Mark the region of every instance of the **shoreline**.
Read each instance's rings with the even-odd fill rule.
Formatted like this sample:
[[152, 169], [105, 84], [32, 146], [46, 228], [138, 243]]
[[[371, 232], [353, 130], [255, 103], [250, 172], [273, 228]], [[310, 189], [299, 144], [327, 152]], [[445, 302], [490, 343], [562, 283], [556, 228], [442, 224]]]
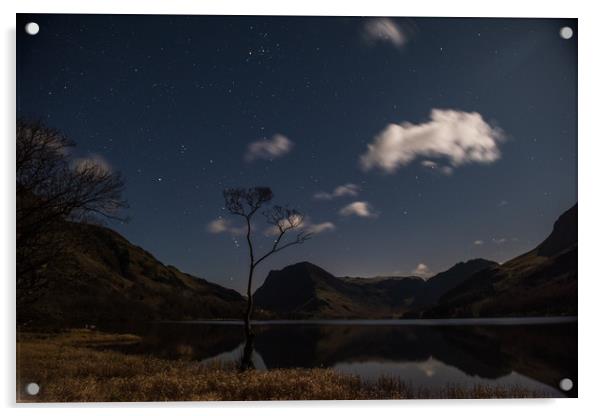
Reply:
[[[518, 325], [538, 325], [553, 324], [574, 323], [578, 323], [578, 316], [550, 316], [548, 317], [506, 317], [484, 318], [411, 318], [401, 319], [397, 318], [391, 319], [387, 318], [379, 319], [348, 318], [336, 319], [271, 319], [253, 320], [250, 324], [260, 326], [267, 325], [330, 325], [334, 326], [355, 325], [428, 326], [469, 326], [476, 325], [495, 326]], [[154, 323], [187, 324], [228, 325], [244, 325], [244, 321], [236, 319], [200, 319], [198, 320], [167, 320], [153, 321]]]

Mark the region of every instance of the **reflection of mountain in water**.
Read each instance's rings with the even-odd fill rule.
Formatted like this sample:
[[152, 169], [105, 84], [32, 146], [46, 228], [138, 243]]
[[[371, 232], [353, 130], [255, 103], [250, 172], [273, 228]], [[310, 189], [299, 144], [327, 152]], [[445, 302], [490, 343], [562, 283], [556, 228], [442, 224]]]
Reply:
[[341, 362], [366, 362], [370, 361], [391, 362], [425, 361], [432, 357], [451, 366], [456, 367], [467, 375], [490, 379], [498, 378], [516, 371], [555, 387], [564, 376], [576, 379], [576, 325], [493, 326], [387, 326], [338, 326], [334, 327], [312, 326], [275, 327], [260, 333], [256, 340], [255, 346], [269, 368], [278, 367], [331, 367]]
[[[356, 325], [260, 325], [255, 327], [257, 333], [255, 349], [266, 368], [317, 367], [334, 367], [343, 363], [381, 363], [393, 366], [402, 363], [424, 363], [435, 360], [457, 369], [469, 376], [492, 380], [515, 373], [519, 373], [548, 385], [556, 387], [559, 380], [565, 377], [577, 380], [576, 355], [577, 324], [529, 325], [461, 326]], [[121, 351], [128, 353], [151, 354], [167, 358], [183, 358], [202, 360], [228, 352], [232, 352], [217, 358], [235, 358], [235, 352], [243, 341], [243, 327], [236, 325], [160, 324], [147, 327], [140, 344], [119, 347]]]

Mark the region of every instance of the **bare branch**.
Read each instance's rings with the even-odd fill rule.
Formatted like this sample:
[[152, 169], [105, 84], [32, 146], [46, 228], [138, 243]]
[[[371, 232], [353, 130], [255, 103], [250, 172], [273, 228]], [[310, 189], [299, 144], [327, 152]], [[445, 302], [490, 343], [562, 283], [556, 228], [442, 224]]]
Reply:
[[264, 187], [255, 187], [253, 188], [230, 188], [223, 191], [226, 209], [232, 214], [247, 217], [253, 216], [261, 207], [263, 205], [271, 201], [273, 194], [270, 188]]
[[75, 145], [58, 131], [46, 126], [40, 122], [29, 122], [18, 119], [16, 141], [16, 174], [17, 270], [19, 289], [42, 286], [36, 282], [26, 280], [44, 278], [36, 270], [53, 260], [62, 248], [63, 235], [67, 220], [81, 220], [98, 217], [110, 219], [125, 220], [120, 214], [121, 210], [128, 206], [122, 198], [124, 182], [120, 174], [93, 160], [85, 160], [75, 164], [70, 157], [70, 150]]
[[274, 241], [272, 248], [255, 262], [255, 266], [273, 254], [293, 245], [301, 244], [311, 238], [311, 234], [303, 232], [300, 232], [295, 239], [281, 246], [281, 244], [286, 233], [292, 230], [303, 226], [304, 216], [299, 211], [276, 205], [267, 210], [263, 213], [266, 218], [268, 223], [278, 228], [279, 232]]

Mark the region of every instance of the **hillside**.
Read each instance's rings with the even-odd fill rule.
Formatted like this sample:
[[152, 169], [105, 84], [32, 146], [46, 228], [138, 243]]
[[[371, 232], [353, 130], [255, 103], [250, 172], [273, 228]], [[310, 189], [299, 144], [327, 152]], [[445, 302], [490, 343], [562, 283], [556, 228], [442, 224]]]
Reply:
[[465, 262], [458, 263], [449, 269], [434, 276], [428, 280], [424, 286], [423, 290], [418, 293], [416, 298], [412, 304], [412, 309], [418, 309], [437, 304], [442, 295], [459, 285], [475, 273], [479, 271], [497, 266], [498, 264], [495, 262], [483, 259], [476, 259]]
[[577, 315], [577, 221], [578, 213], [576, 204], [558, 218], [555, 223], [552, 233], [536, 248], [499, 266], [481, 271], [442, 296], [438, 305], [426, 311], [423, 317], [522, 316], [568, 315]]
[[65, 323], [92, 323], [100, 321], [217, 318], [232, 318], [241, 316], [245, 300], [239, 293], [182, 272], [172, 266], [166, 266], [142, 248], [133, 245], [116, 232], [101, 226], [66, 222], [68, 244], [66, 253], [49, 265], [45, 273], [49, 282], [47, 290], [31, 305], [18, 311], [19, 322], [34, 325], [48, 322]]
[[[269, 273], [264, 283], [255, 293], [256, 317], [305, 318], [309, 319], [419, 317], [425, 318], [570, 315], [577, 315], [577, 205], [557, 219], [551, 234], [536, 248], [501, 265], [484, 259], [477, 259], [459, 263], [425, 281], [418, 277], [377, 277], [373, 278], [337, 277], [310, 262], [302, 262]], [[239, 293], [182, 272], [172, 266], [164, 265], [143, 249], [133, 245], [117, 233], [102, 226], [66, 222], [65, 228], [68, 239], [67, 252], [48, 265], [45, 271], [49, 284], [43, 295], [34, 303], [18, 311], [19, 322], [31, 325], [49, 323], [93, 323], [101, 321], [181, 320], [207, 318], [240, 318], [246, 301]]]

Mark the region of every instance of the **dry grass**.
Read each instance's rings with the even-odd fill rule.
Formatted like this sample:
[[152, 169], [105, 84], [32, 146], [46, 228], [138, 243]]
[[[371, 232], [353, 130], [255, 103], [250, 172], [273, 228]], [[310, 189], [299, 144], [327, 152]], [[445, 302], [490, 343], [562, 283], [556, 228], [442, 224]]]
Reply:
[[[416, 389], [398, 379], [384, 378], [372, 383], [362, 381], [357, 377], [342, 374], [326, 369], [278, 369], [266, 371], [249, 371], [242, 373], [229, 366], [207, 366], [193, 361], [160, 359], [147, 356], [128, 355], [108, 350], [98, 350], [99, 346], [110, 344], [137, 342], [138, 338], [132, 335], [115, 335], [86, 330], [74, 330], [59, 334], [19, 334], [17, 349], [18, 353], [18, 364], [17, 399], [22, 402], [41, 401], [50, 402], [133, 401], [197, 401], [220, 400], [330, 400], [440, 398], [518, 398], [543, 397], [543, 393], [519, 388], [507, 388], [476, 385], [471, 388], [452, 386], [434, 390]], [[42, 387], [38, 396], [29, 396], [23, 391], [28, 382], [36, 382]]]

